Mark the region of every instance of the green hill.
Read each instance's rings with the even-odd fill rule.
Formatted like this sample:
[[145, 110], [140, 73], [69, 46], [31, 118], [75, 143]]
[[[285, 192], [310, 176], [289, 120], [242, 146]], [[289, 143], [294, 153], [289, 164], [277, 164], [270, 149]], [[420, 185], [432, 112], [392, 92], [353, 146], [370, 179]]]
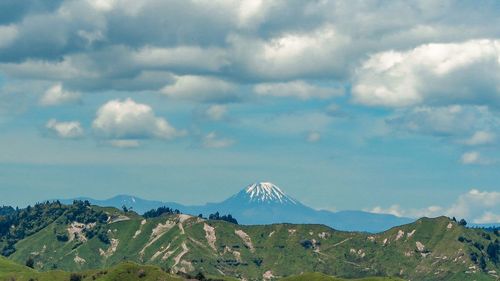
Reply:
[[[288, 277], [280, 279], [283, 281], [342, 281], [347, 279], [345, 279], [330, 276], [320, 273], [306, 273], [298, 275]], [[369, 278], [355, 279], [348, 279], [351, 281], [402, 281], [402, 279], [389, 277], [367, 277]]]
[[[111, 268], [102, 270], [89, 270], [81, 272], [73, 273], [58, 271], [39, 272], [25, 266], [19, 265], [0, 256], [0, 281], [27, 281], [31, 280], [46, 281], [58, 281], [75, 280], [79, 280], [84, 281], [88, 280], [109, 281], [155, 281], [159, 280], [164, 281], [179, 281], [187, 279], [178, 276], [174, 276], [165, 272], [158, 267], [154, 266], [140, 265], [129, 262], [124, 262]], [[345, 279], [328, 276], [321, 273], [308, 273], [279, 279], [289, 281], [345, 281]], [[348, 279], [351, 281], [398, 281], [403, 279], [387, 277], [370, 277], [372, 278], [354, 279]], [[224, 281], [234, 281], [239, 280], [234, 278], [221, 276], [212, 277], [208, 276], [205, 280]]]
[[130, 262], [125, 262], [111, 268], [103, 270], [91, 270], [75, 273], [71, 273], [60, 271], [56, 271], [38, 272], [30, 268], [13, 263], [2, 258], [0, 261], [0, 281], [28, 281], [32, 280], [43, 281], [65, 281], [78, 280], [85, 281], [89, 280], [108, 281], [132, 281], [136, 280], [147, 281], [180, 281], [184, 279], [174, 276], [165, 272], [159, 268], [155, 266], [138, 265]]
[[[20, 240], [14, 245], [15, 251], [9, 258], [23, 265], [28, 259], [33, 259], [35, 269], [43, 271], [61, 270], [70, 271], [82, 271], [108, 268], [119, 265], [125, 260], [141, 264], [155, 265], [168, 272], [175, 273], [184, 272], [194, 274], [198, 272], [215, 276], [229, 276], [251, 280], [276, 279], [306, 272], [316, 272], [344, 278], [361, 278], [373, 276], [389, 276], [415, 280], [496, 280], [500, 267], [498, 261], [499, 249], [498, 234], [472, 229], [468, 229], [445, 217], [433, 219], [423, 218], [414, 223], [397, 227], [382, 233], [376, 234], [337, 231], [322, 225], [299, 225], [285, 224], [250, 226], [242, 226], [220, 221], [211, 221], [180, 214], [172, 214], [146, 219], [134, 213], [124, 213], [117, 210], [89, 207], [77, 217], [62, 215], [40, 230]], [[85, 215], [88, 211], [93, 217], [102, 210], [109, 217], [104, 221], [88, 220]]]

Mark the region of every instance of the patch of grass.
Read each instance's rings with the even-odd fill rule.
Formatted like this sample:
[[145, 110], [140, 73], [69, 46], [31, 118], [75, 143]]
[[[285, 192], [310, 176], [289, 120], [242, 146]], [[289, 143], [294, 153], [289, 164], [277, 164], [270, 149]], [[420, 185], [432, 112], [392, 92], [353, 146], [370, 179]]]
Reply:
[[155, 266], [140, 265], [130, 262], [126, 262], [105, 270], [92, 270], [74, 273], [70, 273], [61, 271], [56, 271], [38, 272], [27, 267], [16, 264], [3, 258], [0, 258], [0, 281], [27, 281], [31, 280], [44, 281], [89, 281], [93, 280], [102, 281], [182, 281], [183, 279], [172, 275]]
[[285, 281], [403, 281], [403, 279], [396, 278], [390, 277], [372, 277], [357, 279], [346, 279], [330, 276], [320, 273], [306, 273], [298, 275], [288, 277], [280, 279], [280, 280]]

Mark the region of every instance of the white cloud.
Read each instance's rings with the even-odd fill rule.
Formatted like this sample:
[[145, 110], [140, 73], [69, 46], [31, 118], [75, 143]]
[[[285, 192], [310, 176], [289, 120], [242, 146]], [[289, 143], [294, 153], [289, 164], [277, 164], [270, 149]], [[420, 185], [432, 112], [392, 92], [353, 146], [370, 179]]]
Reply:
[[305, 77], [330, 76], [340, 76], [345, 72], [346, 54], [346, 48], [351, 40], [346, 36], [337, 31], [333, 25], [327, 24], [316, 29], [305, 32], [288, 32], [280, 34], [275, 37], [265, 40], [256, 38], [233, 35], [229, 37], [229, 41], [232, 46], [233, 56], [239, 67], [243, 68], [247, 75], [267, 80], [272, 79], [296, 79]]
[[477, 164], [484, 164], [485, 162], [484, 158], [483, 160], [480, 153], [476, 151], [469, 151], [471, 152], [467, 152], [463, 153], [460, 160], [462, 164], [468, 165]]
[[494, 191], [480, 191], [476, 189], [473, 189], [468, 192], [459, 196], [452, 205], [446, 208], [441, 206], [431, 206], [420, 209], [410, 209], [404, 208], [399, 205], [393, 205], [388, 208], [377, 206], [368, 211], [375, 213], [383, 213], [392, 214], [401, 217], [410, 217], [417, 218], [425, 216], [428, 217], [435, 217], [445, 215], [450, 217], [463, 218], [474, 223], [500, 223], [500, 192]]
[[461, 195], [458, 199], [447, 211], [447, 216], [452, 216], [468, 218], [476, 223], [500, 223], [500, 192], [492, 191], [493, 192], [484, 191], [480, 191], [476, 189], [472, 189], [467, 193]]
[[500, 223], [500, 212], [499, 214], [495, 214], [489, 211], [485, 211], [482, 216], [478, 218], [473, 221], [475, 223], [483, 224], [492, 223]]
[[489, 144], [493, 143], [495, 140], [495, 136], [496, 135], [491, 132], [485, 131], [477, 131], [468, 139], [464, 141], [464, 143], [471, 146]]
[[403, 217], [403, 211], [399, 205], [392, 205], [388, 208], [384, 208], [380, 206], [376, 206], [371, 209], [365, 209], [365, 211], [370, 211], [368, 212], [379, 214], [389, 214], [400, 217]]
[[77, 33], [81, 38], [87, 41], [87, 46], [91, 47], [90, 46], [95, 42], [102, 41], [106, 38], [100, 30], [93, 31], [79, 30]]
[[354, 101], [367, 105], [398, 107], [416, 105], [426, 103], [441, 103], [450, 104], [462, 102], [481, 104], [500, 101], [500, 48], [500, 40], [473, 40], [459, 43], [433, 44], [424, 44], [406, 52], [388, 51], [374, 54], [360, 66], [356, 69], [353, 86]]
[[438, 216], [443, 215], [444, 211], [442, 207], [438, 206], [430, 206], [425, 208], [419, 209], [403, 209], [400, 205], [396, 204], [391, 206], [388, 208], [384, 208], [380, 206], [377, 206], [372, 209], [367, 211], [374, 213], [383, 214], [391, 214], [400, 217], [411, 217], [415, 218], [426, 217], [434, 217]]
[[0, 48], [6, 47], [13, 43], [16, 38], [17, 38], [18, 34], [18, 28], [14, 25], [10, 25], [4, 26], [6, 25], [0, 25], [0, 39], [1, 37], [0, 44]]
[[491, 129], [500, 124], [500, 120], [485, 106], [477, 106], [452, 105], [448, 106], [430, 107], [432, 106], [420, 106], [409, 109], [400, 110], [393, 116], [386, 119], [386, 123], [397, 129], [421, 134], [441, 136], [458, 136], [467, 135], [473, 132]]
[[57, 136], [61, 138], [73, 139], [80, 138], [84, 135], [84, 131], [80, 123], [76, 121], [66, 122], [59, 122], [55, 119], [50, 119], [46, 124], [46, 128]]
[[226, 138], [218, 138], [217, 134], [214, 132], [210, 132], [210, 133], [204, 136], [202, 140], [202, 146], [206, 148], [223, 148], [228, 147], [234, 144], [234, 140]]
[[217, 71], [229, 64], [229, 60], [227, 50], [219, 48], [203, 48], [196, 46], [181, 46], [173, 48], [163, 48], [147, 46], [132, 54], [132, 61], [140, 65], [147, 67], [160, 68], [189, 69], [192, 71]]
[[238, 96], [236, 92], [236, 85], [232, 83], [216, 78], [212, 77], [197, 76], [191, 75], [186, 75], [184, 76], [177, 76], [173, 84], [165, 86], [161, 91], [162, 93], [171, 98], [205, 102], [223, 102], [232, 101], [238, 99]]
[[46, 80], [67, 79], [73, 79], [77, 77], [85, 77], [90, 74], [84, 72], [83, 70], [76, 65], [74, 60], [65, 58], [61, 61], [57, 61], [53, 62], [49, 61], [28, 59], [19, 63], [1, 63], [0, 68], [11, 76], [24, 79]]
[[318, 132], [312, 131], [314, 132], [310, 132], [307, 136], [307, 141], [312, 143], [317, 142], [321, 139], [321, 134]]
[[265, 16], [267, 5], [266, 5], [268, 1], [258, 0], [244, 0], [240, 2], [237, 10], [238, 20], [238, 26], [245, 28], [253, 27], [261, 23]]
[[48, 89], [41, 98], [39, 102], [43, 106], [50, 106], [79, 102], [81, 97], [79, 93], [68, 91], [63, 89], [62, 83], [57, 83]]
[[149, 105], [137, 103], [128, 97], [126, 100], [112, 100], [101, 106], [97, 112], [96, 118], [93, 122], [92, 126], [95, 132], [100, 136], [112, 139], [129, 139], [152, 138], [171, 139], [184, 135], [185, 131], [180, 131], [171, 126], [166, 119], [156, 116], [153, 110]]
[[115, 6], [117, 2], [117, 0], [87, 0], [88, 3], [95, 9], [102, 12], [108, 12], [112, 10]]
[[254, 92], [262, 96], [290, 97], [294, 97], [305, 100], [313, 98], [318, 98], [323, 99], [330, 98], [334, 96], [338, 96], [343, 94], [343, 90], [338, 88], [330, 87], [321, 87], [314, 85], [308, 83], [300, 80], [288, 82], [269, 83], [265, 83], [257, 84], [254, 88]]
[[218, 121], [223, 119], [227, 113], [227, 108], [225, 105], [221, 105], [215, 104], [217, 105], [212, 105], [205, 110], [205, 115], [209, 118], [214, 121]]
[[[213, 75], [223, 79], [258, 82], [280, 81], [311, 78], [344, 79], [366, 54], [377, 53], [390, 49], [403, 50], [431, 42], [463, 42], [472, 38], [496, 38], [499, 20], [495, 12], [497, 7], [492, 3], [483, 3], [479, 6], [453, 1], [439, 4], [439, 8], [428, 8], [432, 5], [417, 3], [348, 1], [344, 3], [336, 1], [270, 1], [254, 0], [232, 1], [85, 0], [81, 1], [61, 1], [55, 5], [45, 5], [32, 9], [23, 4], [14, 12], [15, 7], [5, 7], [5, 13], [14, 15], [21, 11], [15, 25], [0, 26], [0, 37], [4, 52], [0, 53], [0, 60], [18, 65], [30, 60], [41, 62], [68, 60], [77, 69], [82, 69], [97, 74], [89, 87], [108, 90], [117, 88], [114, 83], [103, 83], [102, 78], [112, 81], [123, 75], [127, 78], [155, 68], [162, 68], [178, 75]], [[128, 50], [127, 55], [119, 60], [114, 57], [117, 47]], [[79, 65], [77, 58], [83, 56], [87, 59], [88, 65]], [[460, 60], [465, 56], [451, 54], [455, 61]], [[460, 18], [464, 24], [456, 25], [456, 18]], [[65, 85], [70, 82], [58, 77]], [[120, 66], [110, 68], [113, 63]], [[107, 76], [97, 75], [109, 72]]]

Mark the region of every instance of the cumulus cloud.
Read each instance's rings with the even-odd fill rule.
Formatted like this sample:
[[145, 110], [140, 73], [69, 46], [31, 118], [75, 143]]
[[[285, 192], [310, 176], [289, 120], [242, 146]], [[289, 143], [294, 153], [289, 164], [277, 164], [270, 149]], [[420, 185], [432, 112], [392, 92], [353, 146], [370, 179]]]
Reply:
[[64, 122], [60, 122], [55, 119], [51, 119], [45, 124], [46, 129], [58, 137], [62, 138], [71, 139], [75, 139], [80, 138], [84, 135], [84, 131], [80, 123], [76, 121]]
[[[495, 40], [467, 41], [476, 38], [496, 38], [499, 19], [495, 13], [497, 5], [489, 2], [475, 5], [454, 1], [439, 4], [438, 8], [425, 2], [412, 3], [351, 1], [343, 3], [336, 1], [257, 1], [253, 0], [235, 1], [81, 0], [77, 1], [63, 0], [52, 1], [28, 0], [16, 3], [10, 1], [0, 7], [0, 35], [1, 39], [0, 70], [15, 78], [60, 81], [78, 91], [95, 90], [157, 90], [169, 82], [170, 77], [151, 76], [151, 72], [180, 76], [193, 75], [216, 77], [221, 80], [248, 83], [282, 82], [303, 79], [351, 81], [349, 74], [370, 53], [379, 54], [386, 53], [383, 60], [392, 56], [387, 50], [394, 48], [393, 55], [404, 57], [386, 73], [391, 75], [400, 73], [399, 69], [409, 69], [409, 80], [421, 81], [420, 76], [430, 72], [426, 70], [427, 65], [415, 64], [416, 51], [445, 60], [451, 58], [448, 68], [454, 73], [466, 69], [464, 77], [476, 73], [470, 70], [475, 64], [480, 71], [469, 79], [463, 80], [453, 90], [460, 89], [469, 82], [477, 83], [458, 92], [457, 99], [480, 82], [487, 90], [492, 88], [487, 76], [480, 80], [485, 74], [494, 75], [495, 63], [488, 63], [488, 45], [497, 44]], [[358, 78], [367, 88], [375, 87], [385, 74], [371, 68], [360, 72]], [[473, 49], [480, 45], [481, 51], [475, 58], [469, 51], [455, 50], [467, 48], [468, 41]], [[466, 60], [471, 60], [470, 67], [457, 65]], [[389, 92], [398, 87], [395, 83], [387, 86]], [[365, 104], [385, 104], [388, 102], [369, 102], [362, 99]], [[421, 63], [433, 64], [435, 60], [430, 58]], [[457, 26], [456, 17], [466, 24]], [[442, 42], [446, 44], [426, 44], [429, 42]], [[450, 80], [459, 76], [450, 73]], [[377, 62], [375, 54], [371, 61]]]
[[163, 48], [146, 46], [146, 47], [132, 53], [132, 62], [133, 62], [144, 67], [159, 68], [173, 70], [198, 72], [209, 71], [217, 72], [229, 64], [228, 53], [226, 49], [210, 47], [204, 48], [197, 46], [180, 46], [172, 48]]
[[491, 132], [485, 131], [476, 131], [471, 137], [464, 141], [464, 143], [470, 146], [489, 144], [493, 143], [495, 140], [495, 134]]
[[344, 52], [346, 46], [350, 43], [350, 39], [339, 32], [331, 25], [320, 26], [315, 30], [304, 32], [288, 32], [272, 38], [265, 40], [258, 38], [250, 38], [242, 36], [233, 36], [229, 37], [229, 41], [233, 48], [234, 59], [243, 72], [242, 74], [259, 79], [267, 80], [276, 79], [294, 79], [306, 77], [313, 77], [342, 76], [345, 71], [346, 56]]
[[135, 139], [150, 138], [171, 139], [185, 135], [185, 131], [180, 131], [175, 128], [164, 118], [156, 116], [153, 110], [149, 105], [138, 103], [130, 98], [123, 100], [113, 100], [109, 101], [100, 107], [97, 112], [96, 117], [93, 122], [92, 127], [97, 135], [105, 138], [114, 139]]
[[394, 204], [387, 208], [384, 208], [380, 206], [377, 206], [367, 211], [374, 213], [381, 214], [391, 214], [400, 217], [410, 217], [414, 218], [427, 217], [436, 217], [444, 214], [444, 209], [439, 206], [430, 206], [425, 208], [419, 209], [405, 209], [398, 204]]
[[79, 93], [64, 90], [62, 84], [58, 83], [49, 88], [40, 99], [39, 103], [43, 106], [50, 106], [79, 102], [81, 97]]
[[18, 30], [16, 26], [14, 25], [10, 25], [4, 26], [0, 25], [0, 38], [3, 38], [0, 42], [0, 48], [6, 47], [10, 45], [15, 40], [18, 35]]
[[482, 216], [477, 218], [478, 219], [474, 219], [473, 223], [485, 224], [492, 223], [496, 223], [500, 222], [500, 214], [495, 214], [492, 212], [486, 211], [488, 212], [484, 212]]
[[205, 110], [204, 115], [208, 117], [210, 119], [214, 121], [219, 121], [223, 119], [227, 113], [227, 106], [223, 105], [216, 104], [210, 106]]
[[307, 83], [307, 82], [299, 80], [295, 81], [286, 82], [270, 83], [265, 83], [257, 84], [254, 88], [254, 92], [262, 96], [289, 97], [293, 97], [305, 100], [313, 98], [318, 98], [323, 99], [330, 98], [334, 96], [338, 96], [343, 94], [343, 90], [338, 88], [330, 87], [321, 87]]
[[265, 19], [266, 13], [270, 7], [270, 1], [256, 0], [243, 0], [238, 8], [237, 13], [238, 26], [244, 28], [251, 28], [256, 26], [261, 23]]
[[236, 92], [236, 85], [230, 82], [212, 77], [197, 76], [191, 75], [187, 75], [185, 76], [178, 76], [173, 84], [165, 86], [161, 91], [162, 93], [171, 98], [184, 100], [188, 100], [204, 102], [226, 102], [238, 100], [238, 95]]
[[234, 144], [234, 140], [227, 138], [219, 138], [216, 133], [217, 132], [210, 132], [202, 138], [202, 146], [206, 148], [223, 148], [228, 147]]
[[[387, 124], [396, 129], [420, 134], [442, 136], [459, 136], [471, 134], [471, 132], [488, 130], [497, 128], [500, 123], [498, 117], [485, 106], [452, 105], [448, 106], [420, 106], [409, 109], [400, 110], [394, 115], [386, 119]], [[485, 134], [481, 133], [475, 137], [483, 139], [475, 139], [474, 142], [480, 141], [484, 141]]]
[[87, 1], [94, 9], [105, 12], [111, 11], [114, 7], [118, 1], [114, 0], [87, 0]]
[[448, 207], [438, 206], [431, 206], [419, 209], [410, 209], [404, 208], [399, 205], [393, 205], [387, 208], [377, 206], [367, 211], [375, 213], [386, 213], [401, 217], [410, 217], [417, 218], [426, 216], [427, 217], [435, 217], [443, 215], [451, 217], [464, 218], [475, 223], [500, 223], [500, 192], [492, 191], [482, 191], [475, 189], [473, 189], [468, 192], [460, 195], [452, 205]]
[[479, 151], [470, 151], [468, 152], [463, 153], [460, 159], [460, 162], [465, 165], [485, 164], [489, 163], [488, 162], [487, 160], [483, 159]]
[[398, 107], [416, 105], [424, 103], [437, 104], [469, 103], [480, 104], [498, 103], [500, 99], [499, 89], [500, 85], [500, 40], [471, 40], [458, 43], [434, 44], [424, 44], [406, 52], [388, 51], [374, 54], [356, 69], [353, 86], [353, 95], [356, 102], [367, 105]]
[[[473, 189], [468, 192], [459, 196], [458, 200], [447, 210], [446, 215], [451, 216], [462, 217], [472, 219], [473, 222], [482, 223], [492, 222], [499, 223], [498, 217], [500, 216], [500, 192], [492, 191], [482, 191], [475, 189]], [[489, 217], [488, 221], [485, 219]]]

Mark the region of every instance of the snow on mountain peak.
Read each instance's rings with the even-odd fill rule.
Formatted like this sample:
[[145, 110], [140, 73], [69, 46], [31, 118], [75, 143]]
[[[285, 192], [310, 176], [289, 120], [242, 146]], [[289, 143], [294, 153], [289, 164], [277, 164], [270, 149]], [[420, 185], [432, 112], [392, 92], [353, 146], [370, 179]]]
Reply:
[[261, 182], [259, 183], [254, 183], [245, 188], [245, 192], [250, 198], [250, 202], [268, 202], [266, 203], [274, 202], [278, 202], [283, 204], [288, 203], [296, 204], [296, 202], [282, 191], [279, 187], [269, 182]]

